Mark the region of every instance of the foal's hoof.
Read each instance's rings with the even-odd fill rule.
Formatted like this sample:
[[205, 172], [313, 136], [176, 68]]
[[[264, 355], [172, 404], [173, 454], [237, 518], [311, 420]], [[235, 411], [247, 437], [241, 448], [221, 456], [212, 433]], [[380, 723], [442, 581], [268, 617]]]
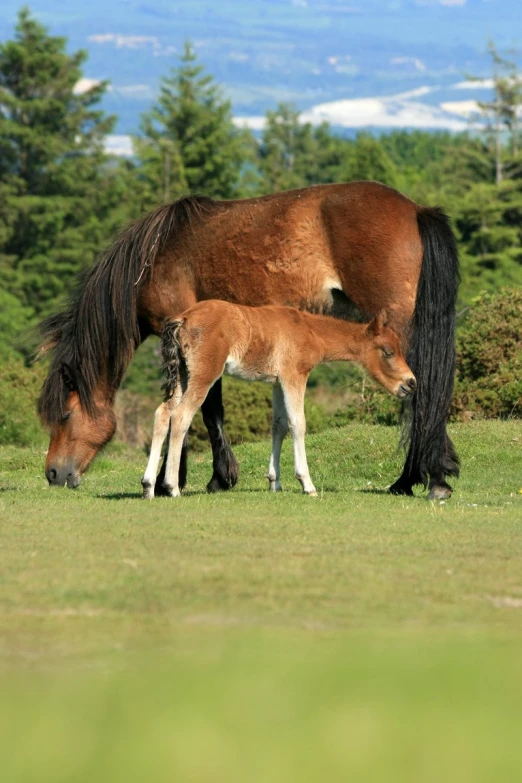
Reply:
[[141, 496], [145, 499], [150, 500], [154, 498], [154, 486], [148, 483], [146, 483], [142, 482], [143, 495]]
[[446, 485], [439, 485], [432, 487], [427, 497], [428, 500], [446, 500], [450, 498], [452, 494], [452, 489], [449, 485], [445, 484]]
[[303, 493], [310, 497], [314, 497], [314, 498], [318, 497], [318, 494], [316, 490], [315, 489], [311, 491], [306, 491]]

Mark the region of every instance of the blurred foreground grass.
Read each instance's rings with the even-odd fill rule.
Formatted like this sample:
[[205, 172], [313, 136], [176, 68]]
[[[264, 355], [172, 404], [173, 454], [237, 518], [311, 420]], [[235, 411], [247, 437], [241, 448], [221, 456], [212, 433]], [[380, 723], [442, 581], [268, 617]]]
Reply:
[[280, 781], [307, 780], [464, 781], [515, 780], [521, 778], [522, 643], [522, 441], [519, 421], [459, 425], [451, 428], [464, 463], [454, 499], [442, 505], [416, 498], [392, 498], [382, 491], [400, 469], [395, 430], [358, 425], [309, 437], [311, 474], [321, 494], [317, 501], [300, 495], [292, 475], [290, 443], [284, 448], [283, 473], [285, 492], [269, 496], [263, 478], [269, 451], [267, 442], [237, 448], [242, 473], [239, 487], [228, 495], [208, 496], [202, 491], [211, 470], [208, 455], [192, 460], [187, 497], [144, 502], [137, 497], [146, 455], [114, 448], [101, 456], [77, 492], [49, 490], [42, 475], [43, 453], [11, 448], [0, 449], [0, 665], [0, 770], [4, 781]]

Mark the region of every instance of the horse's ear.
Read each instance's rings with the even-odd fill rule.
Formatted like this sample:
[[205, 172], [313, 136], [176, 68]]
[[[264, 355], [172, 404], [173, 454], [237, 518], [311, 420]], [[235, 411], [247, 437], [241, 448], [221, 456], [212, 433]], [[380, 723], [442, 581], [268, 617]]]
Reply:
[[74, 372], [70, 365], [65, 362], [61, 362], [60, 371], [62, 375], [65, 384], [69, 391], [74, 391], [77, 387], [75, 376]]
[[386, 310], [381, 309], [368, 325], [366, 329], [367, 334], [371, 337], [375, 337], [382, 333], [383, 328], [387, 325], [388, 321]]

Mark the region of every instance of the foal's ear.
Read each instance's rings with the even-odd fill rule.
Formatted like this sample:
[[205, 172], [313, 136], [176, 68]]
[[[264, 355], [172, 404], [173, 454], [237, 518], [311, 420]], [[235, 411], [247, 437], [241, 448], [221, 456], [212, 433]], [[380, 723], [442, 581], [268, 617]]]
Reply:
[[368, 325], [366, 329], [367, 334], [371, 337], [375, 337], [381, 334], [383, 328], [387, 325], [388, 321], [387, 313], [385, 309], [381, 309]]
[[62, 362], [60, 369], [64, 382], [69, 391], [74, 391], [77, 387], [74, 372], [70, 365], [65, 362]]

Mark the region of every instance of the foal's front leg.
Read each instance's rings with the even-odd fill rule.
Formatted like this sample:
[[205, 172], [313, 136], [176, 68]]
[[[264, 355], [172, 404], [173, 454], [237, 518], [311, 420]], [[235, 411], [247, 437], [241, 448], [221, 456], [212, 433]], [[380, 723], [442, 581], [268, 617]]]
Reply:
[[156, 479], [156, 474], [161, 454], [161, 449], [169, 428], [170, 414], [168, 403], [164, 402], [157, 409], [154, 416], [153, 435], [148, 463], [143, 477], [141, 482], [143, 489], [143, 497], [147, 499], [154, 499], [154, 490]]
[[283, 392], [290, 430], [293, 437], [295, 473], [296, 477], [301, 484], [304, 493], [316, 497], [317, 491], [311, 480], [306, 457], [305, 442], [306, 423], [304, 411], [304, 398], [306, 387], [306, 378], [295, 382], [291, 385], [283, 384]]
[[273, 400], [272, 419], [272, 449], [267, 476], [270, 486], [270, 491], [281, 491], [280, 474], [280, 458], [282, 443], [288, 431], [288, 421], [282, 389], [280, 383], [275, 383], [273, 387], [272, 402]]

